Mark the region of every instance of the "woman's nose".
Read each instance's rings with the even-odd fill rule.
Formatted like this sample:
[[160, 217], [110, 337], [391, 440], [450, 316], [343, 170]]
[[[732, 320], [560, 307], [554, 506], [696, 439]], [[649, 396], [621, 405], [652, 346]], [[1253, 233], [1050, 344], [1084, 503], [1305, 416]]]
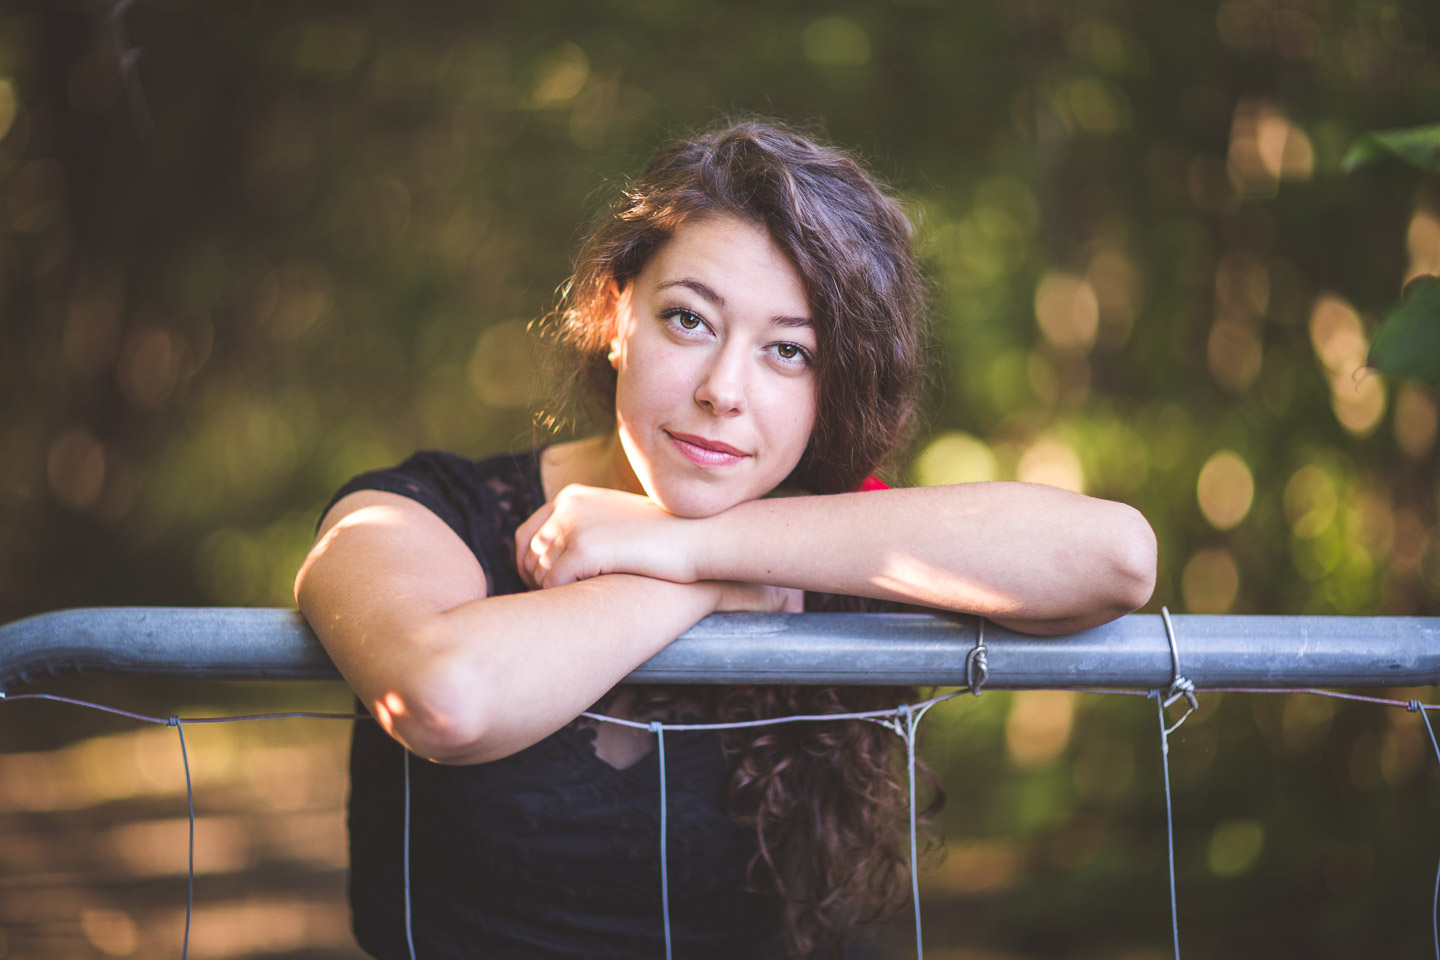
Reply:
[[704, 369], [695, 391], [696, 402], [716, 416], [732, 415], [745, 409], [746, 373], [745, 360], [738, 350], [721, 350], [716, 353], [711, 362]]

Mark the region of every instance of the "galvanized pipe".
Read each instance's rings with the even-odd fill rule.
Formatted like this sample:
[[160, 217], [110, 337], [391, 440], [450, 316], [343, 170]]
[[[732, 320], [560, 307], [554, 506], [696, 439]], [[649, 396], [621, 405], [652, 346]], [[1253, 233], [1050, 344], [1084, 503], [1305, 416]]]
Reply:
[[[294, 610], [245, 608], [87, 608], [41, 614], [0, 626], [0, 691], [12, 690], [40, 675], [68, 671], [140, 676], [179, 676], [219, 679], [335, 679], [339, 674], [301, 617]], [[937, 614], [770, 614], [728, 613], [708, 617], [626, 678], [633, 682], [964, 686], [965, 660], [977, 641], [978, 618]], [[1412, 686], [1440, 684], [1440, 618], [1233, 616], [1172, 616], [1182, 672], [1198, 687]], [[1174, 677], [1170, 647], [1159, 615], [1133, 615], [1065, 637], [1039, 638], [984, 624], [989, 689], [1076, 687], [1166, 688]]]

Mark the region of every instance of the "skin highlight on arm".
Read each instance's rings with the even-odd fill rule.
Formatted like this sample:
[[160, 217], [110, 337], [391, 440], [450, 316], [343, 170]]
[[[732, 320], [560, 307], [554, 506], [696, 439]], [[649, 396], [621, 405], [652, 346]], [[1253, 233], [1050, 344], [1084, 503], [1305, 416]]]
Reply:
[[1037, 484], [1001, 482], [747, 501], [702, 520], [675, 517], [635, 494], [569, 487], [523, 525], [516, 543], [520, 568], [533, 584], [554, 587], [601, 572], [630, 572], [676, 580], [718, 578], [769, 583], [799, 589], [864, 596], [986, 616], [1011, 629], [1044, 634], [1071, 632], [1100, 624], [1144, 605], [1154, 588], [1156, 559], [1155, 536], [1141, 514], [1128, 506]]
[[624, 573], [596, 577], [553, 590], [487, 597], [484, 573], [471, 551], [443, 521], [418, 503], [393, 494], [367, 491], [347, 496], [333, 508], [297, 577], [296, 594], [301, 610], [349, 684], [387, 732], [413, 752], [441, 763], [479, 763], [513, 754], [564, 726], [638, 666], [706, 615], [718, 609], [799, 610], [799, 593], [759, 585], [710, 581], [680, 583]]

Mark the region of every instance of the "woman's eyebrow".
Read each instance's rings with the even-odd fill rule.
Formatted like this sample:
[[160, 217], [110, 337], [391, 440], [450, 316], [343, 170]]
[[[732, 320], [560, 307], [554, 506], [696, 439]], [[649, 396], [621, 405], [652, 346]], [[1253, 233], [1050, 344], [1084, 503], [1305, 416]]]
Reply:
[[[674, 287], [682, 287], [692, 291], [715, 306], [721, 308], [725, 307], [725, 299], [710, 286], [698, 280], [686, 277], [663, 281], [657, 284], [656, 289], [658, 290]], [[813, 327], [813, 323], [809, 318], [797, 316], [778, 315], [771, 317], [771, 323], [780, 326], [790, 328]]]
[[726, 300], [712, 288], [700, 281], [692, 278], [679, 278], [662, 282], [657, 285], [657, 289], [664, 289], [672, 287], [683, 287], [689, 289], [715, 306], [723, 308]]

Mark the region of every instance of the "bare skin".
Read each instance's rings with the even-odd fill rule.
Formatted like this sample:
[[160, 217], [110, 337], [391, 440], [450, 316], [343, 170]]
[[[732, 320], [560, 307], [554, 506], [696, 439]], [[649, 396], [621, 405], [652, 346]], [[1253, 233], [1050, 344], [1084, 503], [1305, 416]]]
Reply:
[[[719, 610], [797, 611], [805, 589], [878, 597], [987, 616], [1009, 627], [1035, 633], [1067, 632], [1100, 623], [1141, 606], [1154, 588], [1155, 541], [1147, 522], [1128, 506], [1030, 484], [998, 483], [763, 500], [794, 469], [816, 416], [814, 378], [807, 358], [820, 348], [798, 275], [764, 232], [741, 221], [719, 218], [685, 223], [625, 290], [618, 290], [611, 360], [618, 374], [616, 429], [612, 434], [548, 448], [540, 464], [547, 502], [517, 534], [517, 564], [536, 591], [488, 598], [484, 573], [472, 552], [443, 521], [411, 499], [371, 490], [346, 496], [329, 513], [297, 578], [297, 601], [338, 668], [388, 732], [419, 755], [449, 763], [477, 763], [513, 754], [566, 724], [632, 670], [706, 615]], [[635, 737], [603, 751], [620, 766], [645, 745]]]

